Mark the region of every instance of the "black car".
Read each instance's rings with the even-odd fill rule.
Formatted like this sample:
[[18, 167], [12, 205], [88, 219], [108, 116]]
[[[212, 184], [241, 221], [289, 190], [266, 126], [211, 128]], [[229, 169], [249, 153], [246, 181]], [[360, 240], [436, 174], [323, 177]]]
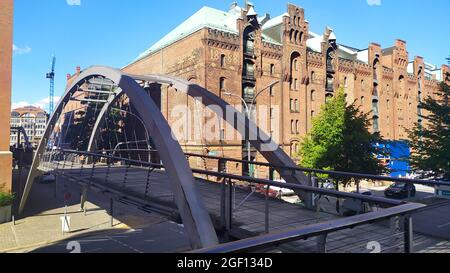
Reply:
[[398, 198], [403, 199], [401, 198], [415, 197], [416, 193], [416, 189], [414, 185], [413, 184], [405, 183], [395, 183], [388, 187], [385, 191], [385, 196], [389, 198]]

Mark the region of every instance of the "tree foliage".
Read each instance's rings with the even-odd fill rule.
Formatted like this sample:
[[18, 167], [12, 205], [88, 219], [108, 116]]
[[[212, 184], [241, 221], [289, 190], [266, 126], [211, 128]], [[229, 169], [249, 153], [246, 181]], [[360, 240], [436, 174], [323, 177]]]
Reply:
[[[412, 153], [410, 161], [413, 168], [423, 178], [439, 179], [450, 180], [450, 90], [450, 86], [443, 82], [440, 85], [439, 91], [435, 93], [435, 98], [428, 97], [418, 106], [424, 110], [421, 115], [423, 123], [416, 123], [414, 128], [409, 132], [410, 140], [410, 145], [412, 149]], [[450, 74], [447, 74], [446, 77], [450, 78]]]
[[[369, 117], [370, 113], [362, 114], [355, 104], [347, 105], [345, 95], [343, 90], [339, 90], [335, 97], [323, 106], [321, 111], [317, 117], [313, 119], [313, 127], [310, 133], [305, 138], [300, 148], [301, 163], [303, 167], [339, 171], [370, 174], [380, 174], [387, 171], [375, 155], [380, 153], [374, 145], [383, 141], [378, 133], [372, 134], [369, 130], [371, 123]], [[349, 178], [335, 177], [335, 181], [345, 186], [354, 180]]]

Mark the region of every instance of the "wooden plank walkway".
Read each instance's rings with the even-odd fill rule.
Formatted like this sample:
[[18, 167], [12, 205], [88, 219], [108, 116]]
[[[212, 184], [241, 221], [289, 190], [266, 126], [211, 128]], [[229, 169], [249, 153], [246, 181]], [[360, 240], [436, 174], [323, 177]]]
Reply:
[[[92, 182], [123, 192], [134, 197], [175, 208], [174, 197], [171, 191], [168, 178], [164, 171], [156, 170], [150, 173], [145, 168], [133, 167], [115, 166], [109, 169], [104, 166], [96, 166], [94, 173], [89, 168], [82, 169], [75, 164], [72, 169], [68, 168], [63, 171], [67, 174], [82, 179], [88, 179], [92, 178]], [[399, 232], [393, 235], [388, 222], [378, 224], [372, 224], [329, 234], [327, 241], [327, 251], [333, 253], [368, 253], [373, 250], [368, 248], [369, 242], [376, 242], [380, 244], [382, 252], [403, 252], [403, 233]], [[319, 222], [331, 221], [341, 216], [323, 212], [317, 213], [298, 205], [289, 203], [279, 199], [269, 198], [269, 231], [271, 232], [304, 227]], [[251, 191], [237, 188], [235, 192], [234, 202], [236, 207], [243, 199], [248, 198], [234, 213], [233, 226], [246, 231], [251, 234], [261, 234], [265, 232], [265, 209], [266, 199], [263, 195], [256, 193], [248, 197]], [[212, 218], [219, 221], [221, 213], [221, 184], [197, 179], [198, 187]], [[415, 252], [450, 252], [450, 242], [445, 240], [419, 234], [414, 235]], [[291, 243], [280, 246], [280, 251], [285, 252], [310, 253], [317, 252], [317, 241], [315, 237], [310, 239]], [[148, 179], [148, 194], [144, 195]]]

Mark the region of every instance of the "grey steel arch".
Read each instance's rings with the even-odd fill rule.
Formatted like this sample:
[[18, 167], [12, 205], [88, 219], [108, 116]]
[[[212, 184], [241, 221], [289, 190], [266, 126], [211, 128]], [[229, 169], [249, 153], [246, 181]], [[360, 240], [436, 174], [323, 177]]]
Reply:
[[[268, 143], [264, 143], [264, 140], [271, 139], [266, 133], [259, 129], [255, 123], [248, 120], [248, 118], [240, 112], [236, 111], [237, 119], [237, 123], [231, 124], [235, 130], [244, 130], [241, 134], [245, 136], [245, 130], [248, 130], [251, 144], [261, 153], [268, 162], [276, 166], [298, 167], [291, 158], [272, 140]], [[171, 85], [179, 91], [183, 92], [193, 98], [200, 98], [203, 105], [207, 107], [210, 106], [216, 106], [211, 108], [219, 117], [223, 113], [226, 113], [227, 108], [232, 106], [211, 92], [200, 86], [176, 77], [165, 75], [134, 75], [128, 74], [128, 76], [136, 80], [162, 84]], [[303, 172], [297, 172], [277, 170], [285, 181], [289, 183], [300, 184], [311, 186], [311, 181], [307, 178]], [[312, 204], [312, 199], [311, 194], [299, 191], [298, 195], [309, 208]], [[105, 104], [102, 110], [104, 116], [110, 104]], [[101, 123], [96, 126], [95, 131], [99, 131]], [[98, 117], [98, 121], [104, 120], [104, 117]], [[98, 135], [99, 132], [94, 132], [91, 136]], [[217, 106], [221, 109], [222, 113], [218, 112]]]
[[38, 173], [38, 167], [40, 163], [40, 159], [48, 142], [54, 127], [60, 116], [65, 106], [79, 86], [82, 85], [85, 80], [95, 76], [99, 76], [107, 78], [120, 87], [133, 103], [137, 112], [139, 113], [143, 120], [146, 128], [152, 136], [155, 146], [160, 152], [160, 156], [169, 177], [177, 206], [193, 248], [198, 248], [212, 246], [218, 244], [218, 240], [210, 217], [199, 192], [196, 187], [193, 174], [178, 142], [172, 138], [172, 132], [167, 122], [156, 105], [147, 94], [136, 82], [133, 78], [123, 73], [119, 70], [107, 67], [95, 66], [87, 69], [82, 72], [66, 91], [63, 97], [58, 104], [54, 113], [50, 119], [43, 137], [38, 147], [27, 181], [21, 201], [19, 209], [19, 214], [23, 211], [34, 180]]
[[123, 94], [123, 91], [120, 89], [111, 94], [99, 113], [99, 114], [94, 125], [93, 130], [90, 137], [88, 146], [87, 151], [89, 152], [93, 152], [95, 148], [94, 148], [96, 145], [96, 141], [99, 135], [100, 131], [100, 126], [104, 124], [107, 115], [106, 115], [111, 105], [115, 103], [119, 97]]

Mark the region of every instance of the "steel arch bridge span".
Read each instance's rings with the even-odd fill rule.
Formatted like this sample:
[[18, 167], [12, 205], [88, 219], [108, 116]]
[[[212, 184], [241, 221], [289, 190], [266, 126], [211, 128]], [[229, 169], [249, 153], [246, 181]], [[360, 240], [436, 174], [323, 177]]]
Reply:
[[151, 135], [167, 173], [179, 212], [193, 248], [199, 248], [216, 245], [218, 244], [218, 239], [213, 226], [211, 219], [198, 190], [195, 184], [195, 179], [183, 152], [178, 142], [173, 138], [167, 136], [172, 136], [172, 131], [166, 120], [156, 105], [148, 94], [136, 81], [132, 76], [124, 74], [119, 70], [107, 67], [97, 66], [93, 66], [83, 71], [66, 90], [49, 121], [44, 135], [39, 145], [31, 167], [19, 208], [19, 213], [22, 212], [25, 206], [34, 181], [39, 172], [38, 169], [43, 154], [56, 124], [60, 117], [65, 106], [80, 86], [88, 80], [94, 77], [102, 77], [108, 79], [118, 86], [128, 97], [133, 103], [136, 110], [142, 118], [145, 127]]
[[[150, 92], [160, 92], [158, 85], [169, 85], [173, 87], [178, 91], [182, 92], [195, 99], [199, 99], [205, 107], [209, 107], [219, 117], [225, 118], [222, 116], [232, 106], [225, 101], [206, 89], [200, 86], [176, 77], [165, 75], [133, 75], [129, 74], [127, 75], [137, 81], [152, 83], [156, 84], [150, 90]], [[251, 143], [264, 157], [269, 163], [275, 166], [298, 167], [293, 161], [264, 131], [259, 129], [255, 123], [238, 111], [235, 112], [237, 122], [230, 124], [236, 130], [240, 132], [242, 136], [245, 136], [247, 130]], [[89, 152], [94, 152], [95, 148], [95, 142], [100, 132], [101, 126], [104, 124], [106, 115], [110, 106], [120, 97], [121, 93], [119, 91], [111, 96], [108, 101], [103, 107], [97, 119], [90, 139], [88, 148]], [[307, 178], [303, 172], [297, 172], [277, 170], [285, 181], [289, 183], [306, 185], [311, 186], [311, 181]], [[311, 194], [300, 191], [297, 194], [300, 198], [308, 207], [311, 206]], [[224, 120], [229, 123], [229, 118]]]

